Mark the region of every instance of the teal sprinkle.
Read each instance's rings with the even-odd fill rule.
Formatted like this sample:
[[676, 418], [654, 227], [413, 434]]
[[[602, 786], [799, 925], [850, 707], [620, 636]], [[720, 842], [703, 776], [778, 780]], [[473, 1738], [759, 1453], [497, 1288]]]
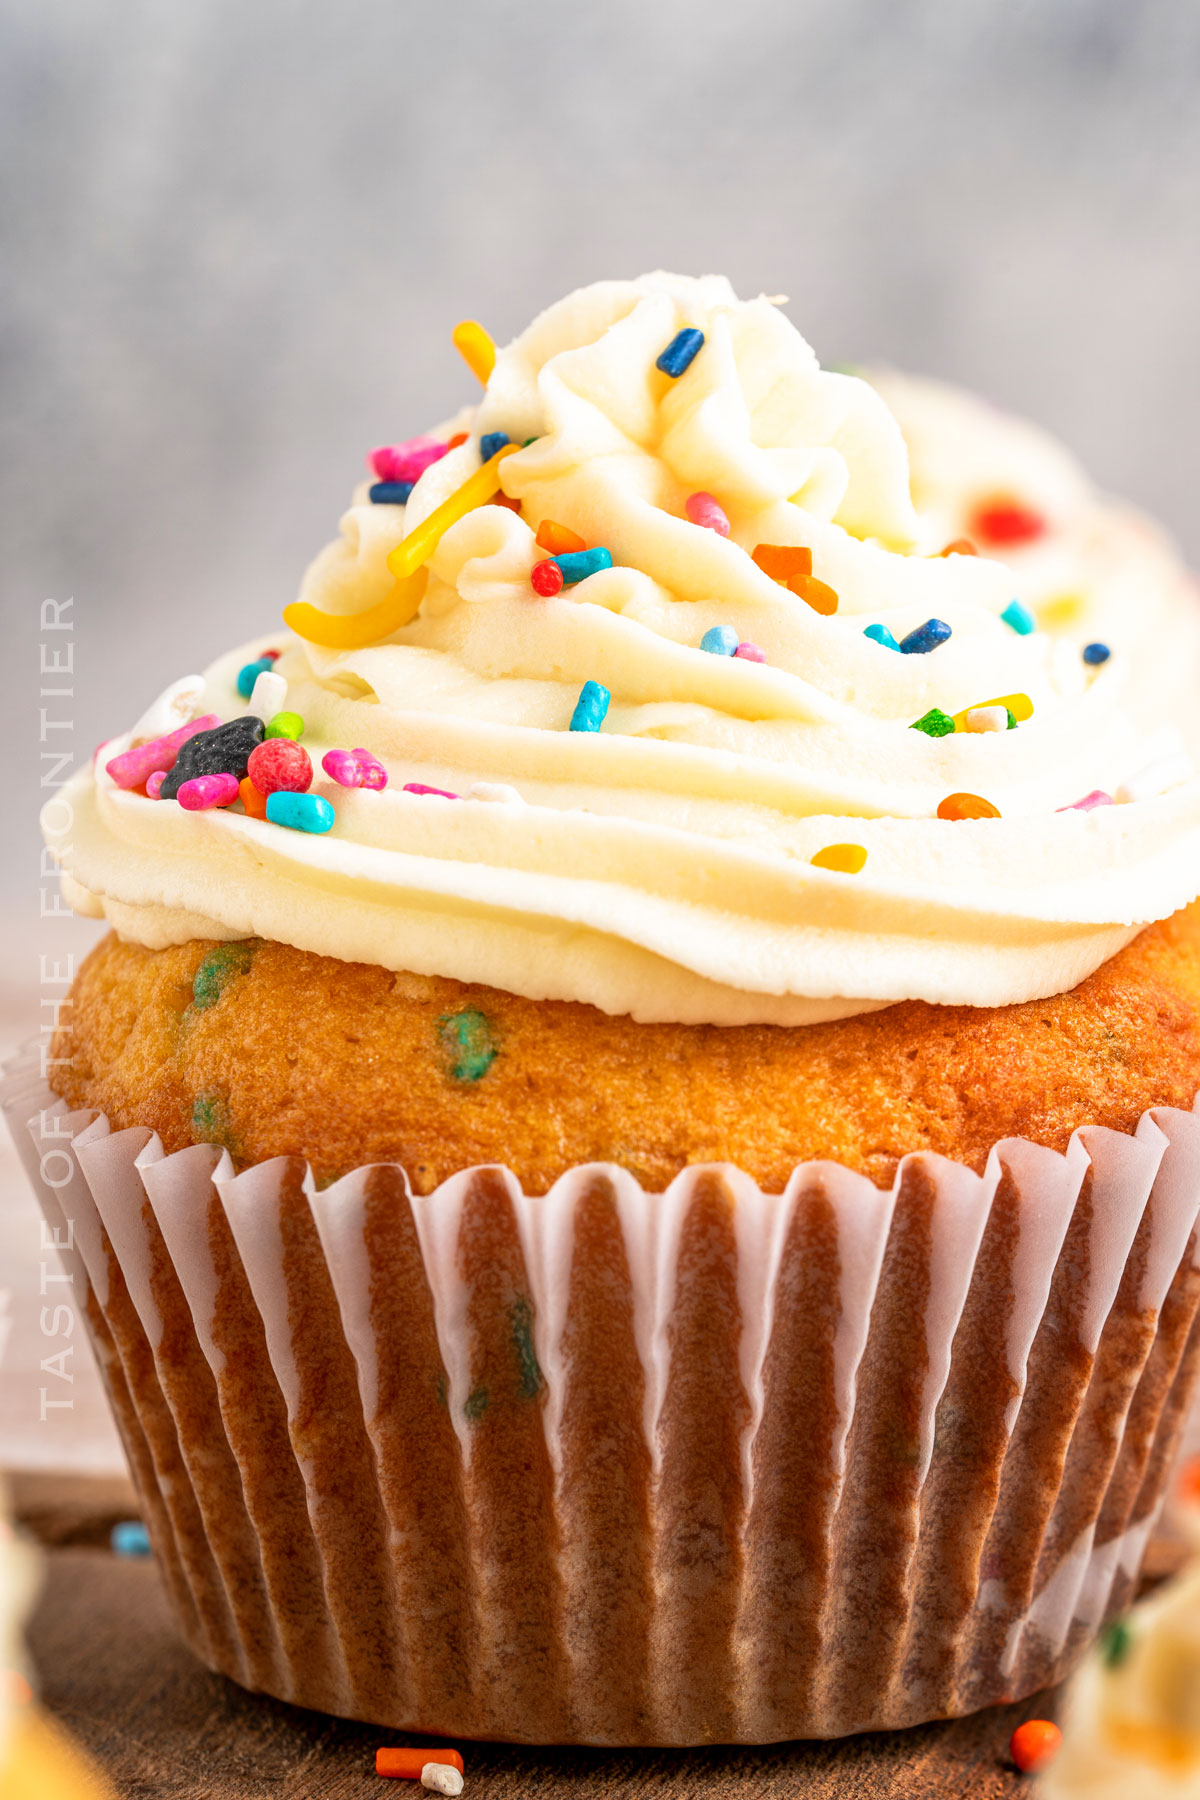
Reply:
[[914, 722], [910, 728], [919, 730], [932, 737], [937, 738], [952, 734], [956, 731], [954, 719], [939, 709], [933, 708], [920, 719]]
[[222, 1095], [214, 1093], [203, 1093], [197, 1095], [193, 1103], [191, 1118], [192, 1128], [199, 1141], [216, 1145], [236, 1154], [236, 1141], [233, 1134], [231, 1113], [227, 1099]]
[[448, 1061], [450, 1077], [459, 1082], [476, 1082], [486, 1075], [499, 1053], [499, 1045], [491, 1024], [484, 1014], [472, 1007], [459, 1013], [445, 1015], [439, 1020], [437, 1029], [439, 1044]]
[[247, 972], [254, 956], [256, 945], [252, 942], [236, 942], [223, 945], [211, 953], [202, 961], [193, 979], [192, 1004], [197, 1009], [205, 1009], [217, 1003], [226, 987], [234, 978]]
[[1123, 1620], [1117, 1620], [1109, 1626], [1101, 1641], [1101, 1652], [1105, 1666], [1110, 1669], [1116, 1669], [1126, 1660], [1133, 1643], [1133, 1635], [1127, 1623]]
[[899, 651], [899, 645], [890, 629], [881, 623], [874, 623], [864, 628], [864, 636], [886, 648], [895, 651]]
[[518, 1392], [521, 1399], [535, 1399], [541, 1391], [543, 1380], [533, 1343], [532, 1323], [532, 1310], [529, 1300], [523, 1297], [514, 1304], [511, 1313], [512, 1338], [517, 1354], [520, 1379]]
[[485, 1387], [481, 1387], [474, 1390], [468, 1397], [464, 1405], [464, 1415], [469, 1422], [477, 1422], [487, 1410], [489, 1402], [489, 1390]]
[[1001, 619], [1021, 636], [1032, 634], [1036, 628], [1036, 621], [1032, 613], [1015, 597], [1000, 614]]

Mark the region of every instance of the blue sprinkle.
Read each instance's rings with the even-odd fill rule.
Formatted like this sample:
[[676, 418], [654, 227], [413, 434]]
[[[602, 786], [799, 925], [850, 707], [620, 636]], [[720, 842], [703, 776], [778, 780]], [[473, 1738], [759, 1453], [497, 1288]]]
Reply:
[[335, 820], [334, 808], [328, 800], [316, 794], [279, 790], [267, 795], [266, 816], [270, 822], [293, 829], [321, 835], [330, 830]]
[[269, 658], [261, 658], [245, 665], [239, 671], [236, 683], [238, 693], [242, 698], [250, 699], [257, 677], [260, 673], [273, 669], [273, 660]]
[[510, 443], [510, 438], [507, 433], [496, 431], [482, 435], [480, 445], [481, 455], [484, 462], [489, 461], [502, 448]]
[[127, 1520], [119, 1522], [112, 1527], [110, 1535], [110, 1547], [116, 1555], [124, 1557], [145, 1557], [151, 1555], [151, 1546], [146, 1526], [139, 1520]]
[[696, 328], [683, 328], [672, 340], [656, 361], [656, 367], [675, 380], [686, 371], [705, 342], [704, 333]]
[[603, 724], [611, 699], [610, 690], [591, 679], [584, 684], [570, 722], [570, 731], [598, 732]]
[[864, 628], [864, 636], [886, 648], [897, 651], [900, 647], [890, 630], [884, 624], [876, 623]]
[[943, 621], [931, 618], [908, 634], [899, 643], [898, 648], [902, 654], [921, 654], [928, 653], [951, 637], [951, 627]]
[[1014, 598], [1000, 614], [1001, 619], [1020, 635], [1029, 635], [1036, 630], [1036, 621], [1032, 614], [1018, 599]]
[[553, 559], [561, 571], [564, 585], [575, 585], [595, 573], [612, 567], [612, 555], [605, 547], [594, 547], [581, 552], [560, 554]]
[[709, 628], [701, 637], [700, 648], [704, 651], [723, 656], [732, 657], [737, 649], [740, 640], [737, 631], [727, 623]]
[[372, 504], [383, 504], [402, 505], [406, 504], [414, 486], [415, 482], [393, 482], [381, 481], [372, 485], [369, 490], [369, 498]]
[[1106, 662], [1111, 655], [1110, 647], [1101, 642], [1094, 642], [1085, 646], [1082, 652], [1082, 656], [1085, 663], [1092, 666], [1098, 666]]

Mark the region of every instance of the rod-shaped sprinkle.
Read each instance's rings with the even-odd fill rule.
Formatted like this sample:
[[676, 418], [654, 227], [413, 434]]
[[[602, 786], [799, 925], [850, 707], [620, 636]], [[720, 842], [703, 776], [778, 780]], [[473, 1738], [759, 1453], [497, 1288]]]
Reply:
[[497, 347], [490, 335], [478, 321], [468, 319], [457, 323], [452, 334], [452, 342], [468, 367], [485, 388], [494, 368]]
[[453, 492], [389, 554], [387, 561], [390, 572], [399, 580], [409, 577], [430, 559], [445, 532], [469, 512], [486, 503], [500, 490], [499, 468], [504, 458], [519, 451], [520, 445], [504, 444]]
[[610, 691], [600, 683], [589, 679], [583, 687], [571, 718], [569, 729], [574, 732], [598, 732], [603, 724], [611, 699]]

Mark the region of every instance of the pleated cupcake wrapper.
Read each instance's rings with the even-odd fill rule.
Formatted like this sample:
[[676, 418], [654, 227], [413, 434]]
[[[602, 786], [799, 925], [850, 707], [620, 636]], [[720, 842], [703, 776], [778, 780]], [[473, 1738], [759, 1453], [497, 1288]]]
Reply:
[[1132, 1134], [1084, 1128], [1063, 1156], [1019, 1139], [996, 1144], [983, 1177], [927, 1153], [906, 1157], [889, 1192], [829, 1162], [800, 1165], [779, 1197], [730, 1166], [693, 1168], [656, 1196], [614, 1166], [581, 1166], [535, 1197], [500, 1168], [471, 1169], [416, 1197], [397, 1165], [366, 1167], [317, 1192], [304, 1163], [286, 1157], [235, 1174], [226, 1153], [201, 1145], [166, 1156], [153, 1132], [62, 1109], [32, 1053], [11, 1067], [0, 1094], [86, 1314], [180, 1628], [200, 1658], [243, 1684], [310, 1707], [436, 1734], [603, 1744], [758, 1742], [903, 1725], [1031, 1692], [1061, 1676], [1106, 1618], [1126, 1605], [1166, 1485], [1200, 1352], [1200, 1117], [1166, 1108], [1145, 1114]]

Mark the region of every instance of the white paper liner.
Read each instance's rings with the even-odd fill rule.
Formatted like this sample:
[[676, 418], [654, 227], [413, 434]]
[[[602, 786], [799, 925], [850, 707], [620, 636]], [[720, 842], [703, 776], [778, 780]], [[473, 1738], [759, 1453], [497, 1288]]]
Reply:
[[360, 1169], [317, 1193], [305, 1164], [284, 1157], [235, 1174], [227, 1153], [203, 1145], [165, 1156], [155, 1134], [64, 1110], [30, 1051], [8, 1069], [0, 1099], [76, 1281], [182, 1631], [202, 1659], [253, 1689], [396, 1728], [515, 1740], [624, 1744], [765, 1741], [900, 1726], [1022, 1695], [1058, 1679], [1130, 1591], [1166, 1484], [1200, 1352], [1200, 1117], [1156, 1108], [1129, 1134], [1087, 1127], [1062, 1155], [1015, 1138], [994, 1145], [983, 1176], [928, 1153], [906, 1157], [889, 1192], [830, 1162], [800, 1165], [779, 1197], [731, 1167], [692, 1168], [657, 1196], [609, 1165], [574, 1168], [545, 1196], [527, 1196], [506, 1170], [472, 1169], [417, 1197], [396, 1165]]

